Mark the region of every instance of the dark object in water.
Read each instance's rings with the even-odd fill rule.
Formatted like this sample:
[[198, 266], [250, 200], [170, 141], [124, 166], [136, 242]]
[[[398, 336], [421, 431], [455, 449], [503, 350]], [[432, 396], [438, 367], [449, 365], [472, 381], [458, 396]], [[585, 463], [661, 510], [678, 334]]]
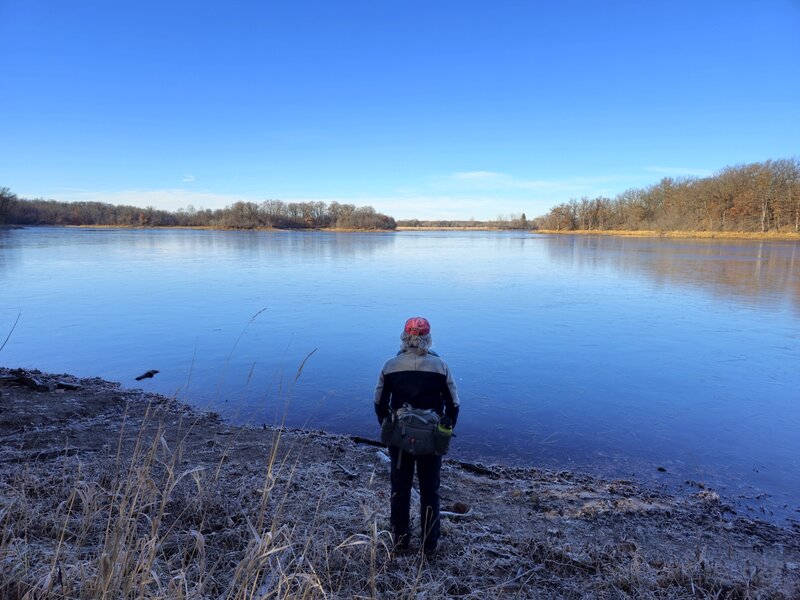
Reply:
[[16, 385], [26, 387], [35, 391], [49, 391], [50, 387], [42, 383], [37, 379], [26, 374], [24, 371], [19, 370], [17, 371], [12, 371], [12, 375], [0, 378], [0, 381], [5, 384], [10, 385]]
[[662, 472], [667, 472], [667, 469], [661, 466], [659, 466], [658, 468], [657, 466], [657, 471]]
[[160, 372], [157, 370], [150, 370], [135, 378], [135, 380], [140, 381], [147, 378], [151, 378], [156, 374]]

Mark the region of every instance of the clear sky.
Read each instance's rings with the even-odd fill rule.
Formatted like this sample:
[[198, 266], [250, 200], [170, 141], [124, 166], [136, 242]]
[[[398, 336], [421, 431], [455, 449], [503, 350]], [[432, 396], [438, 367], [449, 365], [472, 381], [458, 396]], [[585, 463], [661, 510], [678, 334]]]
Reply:
[[23, 197], [102, 201], [174, 209], [190, 205], [216, 209], [238, 200], [333, 201], [367, 204], [398, 218], [491, 218], [524, 212], [531, 218], [572, 197], [608, 195], [657, 182], [664, 176], [707, 175], [725, 166], [800, 155], [800, 0], [474, 1], [288, 0], [284, 1], [0, 0], [0, 184]]

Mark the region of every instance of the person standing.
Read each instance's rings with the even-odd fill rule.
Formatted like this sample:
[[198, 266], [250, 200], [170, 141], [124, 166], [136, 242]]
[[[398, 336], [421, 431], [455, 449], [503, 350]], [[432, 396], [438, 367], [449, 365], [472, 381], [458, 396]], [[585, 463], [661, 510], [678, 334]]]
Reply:
[[[375, 392], [375, 411], [380, 424], [393, 412], [406, 405], [416, 409], [433, 410], [441, 417], [440, 424], [453, 427], [457, 421], [460, 403], [453, 377], [445, 361], [429, 349], [432, 345], [429, 320], [421, 317], [413, 317], [407, 320], [401, 335], [401, 351], [383, 365]], [[390, 445], [391, 471], [391, 525], [393, 530], [395, 549], [401, 552], [409, 550], [409, 526], [410, 500], [415, 468], [420, 492], [420, 518], [423, 551], [430, 559], [436, 554], [440, 533], [439, 508], [440, 469], [442, 457], [438, 455], [413, 455]]]

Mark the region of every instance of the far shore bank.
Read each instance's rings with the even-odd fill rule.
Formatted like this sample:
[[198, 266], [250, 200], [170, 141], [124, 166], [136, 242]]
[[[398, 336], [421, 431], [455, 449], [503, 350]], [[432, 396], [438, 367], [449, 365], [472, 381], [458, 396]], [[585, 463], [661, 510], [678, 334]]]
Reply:
[[287, 228], [265, 227], [243, 228], [211, 226], [161, 226], [139, 225], [42, 225], [2, 225], [0, 229], [20, 229], [42, 227], [58, 227], [80, 229], [160, 230], [236, 231], [302, 232], [355, 233], [374, 233], [455, 231], [464, 232], [505, 232], [538, 235], [645, 237], [727, 240], [780, 241], [800, 241], [800, 233], [792, 232], [783, 232], [689, 231], [629, 230], [559, 230], [537, 229], [519, 229], [485, 226], [479, 227], [457, 226], [449, 227], [399, 226], [394, 229], [313, 228]]
[[385, 450], [375, 441], [314, 431], [235, 426], [172, 399], [98, 379], [0, 368], [0, 596], [11, 598], [116, 597], [425, 598], [764, 598], [788, 600], [800, 595], [800, 527], [783, 527], [738, 515], [712, 489], [702, 488], [683, 498], [649, 490], [631, 480], [607, 480], [571, 472], [466, 463], [446, 456], [442, 474], [442, 544], [435, 563], [417, 554], [393, 555], [389, 531], [389, 475]]
[[528, 230], [513, 230], [499, 227], [481, 226], [472, 227], [466, 226], [455, 226], [449, 227], [445, 226], [437, 227], [411, 226], [397, 226], [396, 231], [474, 231], [478, 232], [493, 231], [518, 231], [523, 232]]
[[160, 230], [164, 229], [187, 230], [228, 231], [249, 231], [302, 232], [322, 232], [345, 233], [357, 233], [361, 232], [370, 233], [390, 233], [395, 230], [389, 229], [366, 229], [344, 228], [293, 228], [261, 227], [243, 228], [212, 226], [183, 226], [175, 225], [171, 226], [129, 225], [41, 225], [45, 226], [84, 229], [103, 229]]

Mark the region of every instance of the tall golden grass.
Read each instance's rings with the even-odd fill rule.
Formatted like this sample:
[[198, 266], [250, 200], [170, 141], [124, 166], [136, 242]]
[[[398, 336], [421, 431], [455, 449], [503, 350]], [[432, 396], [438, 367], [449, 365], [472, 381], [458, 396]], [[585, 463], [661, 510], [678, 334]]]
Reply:
[[740, 232], [728, 231], [724, 232], [706, 231], [668, 231], [646, 230], [551, 230], [541, 229], [530, 232], [536, 234], [583, 235], [619, 236], [628, 237], [654, 237], [677, 238], [720, 239], [771, 240], [793, 240], [800, 241], [800, 233], [790, 232]]
[[257, 598], [325, 598], [345, 590], [369, 597], [378, 597], [378, 578], [390, 564], [390, 537], [373, 516], [365, 521], [363, 530], [342, 536], [320, 512], [320, 500], [313, 501], [303, 519], [297, 520], [295, 491], [303, 487], [296, 482], [296, 458], [290, 450], [281, 454], [281, 428], [276, 428], [259, 473], [233, 478], [227, 456], [234, 440], [220, 454], [215, 465], [193, 465], [185, 450], [194, 425], [181, 423], [171, 435], [161, 417], [149, 408], [131, 449], [121, 436], [116, 452], [86, 469], [79, 455], [62, 457], [61, 470], [44, 477], [35, 469], [23, 471], [17, 481], [9, 482], [15, 493], [0, 511], [0, 596], [13, 599], [72, 598], [100, 599], [137, 598], [224, 598], [234, 600]]

